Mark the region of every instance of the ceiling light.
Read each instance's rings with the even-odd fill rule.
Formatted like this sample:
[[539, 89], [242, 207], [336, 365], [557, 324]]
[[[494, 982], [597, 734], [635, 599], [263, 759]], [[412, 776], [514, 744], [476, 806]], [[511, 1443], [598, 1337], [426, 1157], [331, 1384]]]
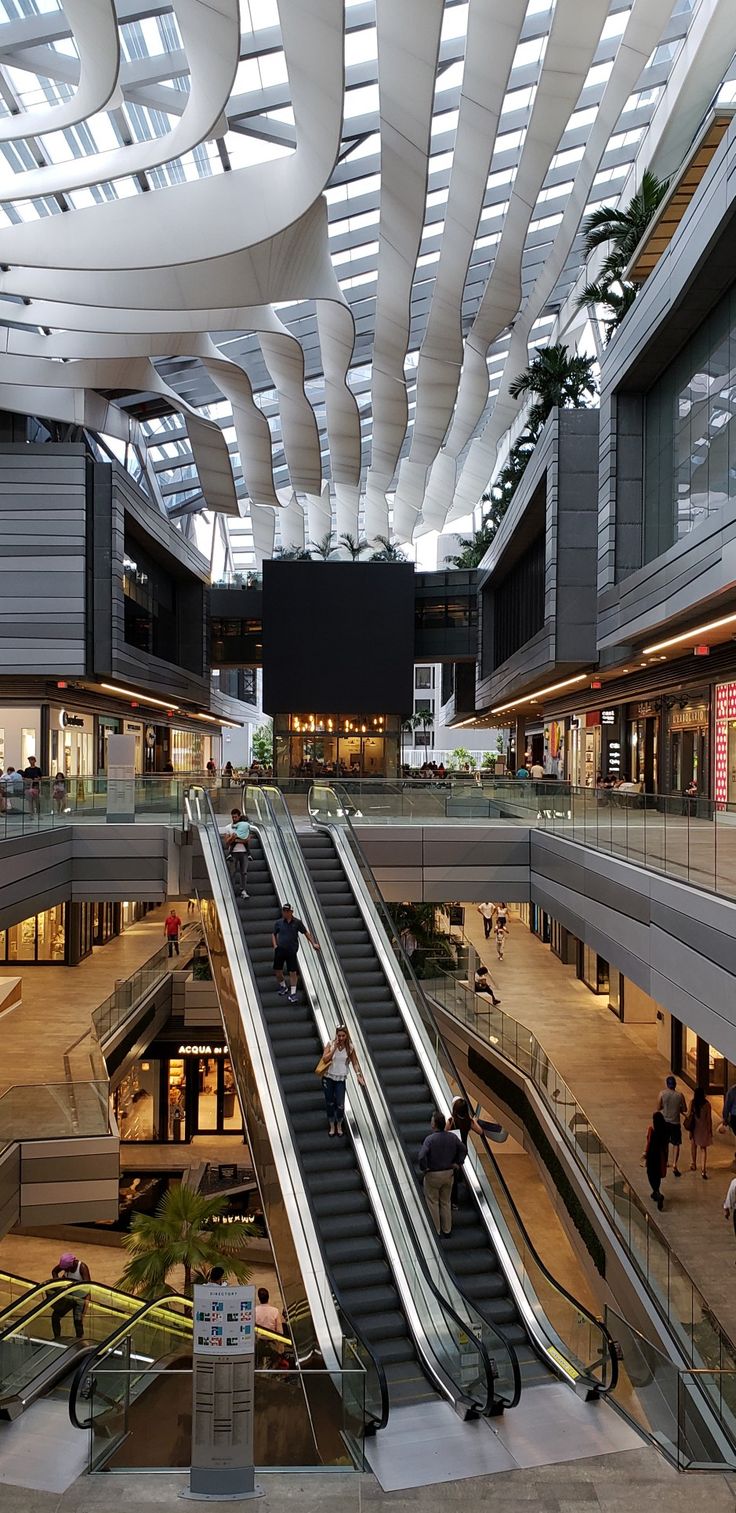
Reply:
[[583, 673], [543, 688], [528, 695], [492, 709], [491, 713], [498, 714], [517, 707], [523, 704], [535, 702], [547, 695], [575, 685], [588, 679], [588, 674]]
[[100, 687], [106, 690], [143, 702], [149, 703], [168, 710], [179, 711], [179, 706], [172, 704], [170, 700], [162, 700], [134, 691], [114, 685], [110, 685], [106, 683], [101, 683]]
[[695, 643], [703, 636], [724, 627], [736, 623], [736, 613], [701, 625], [684, 632], [644, 648], [644, 654], [657, 653], [676, 645], [680, 645], [690, 642]]

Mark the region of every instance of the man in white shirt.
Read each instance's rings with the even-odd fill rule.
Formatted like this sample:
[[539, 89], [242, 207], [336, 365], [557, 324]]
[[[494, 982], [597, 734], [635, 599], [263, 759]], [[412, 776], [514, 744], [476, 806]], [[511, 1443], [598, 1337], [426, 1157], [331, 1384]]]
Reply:
[[483, 902], [478, 906], [478, 911], [483, 920], [484, 932], [484, 939], [489, 940], [491, 933], [492, 923], [494, 908], [493, 902]]
[[545, 776], [545, 770], [543, 764], [536, 762], [532, 764], [530, 771], [530, 777], [534, 780], [543, 780]]
[[669, 1144], [673, 1152], [673, 1176], [680, 1177], [679, 1158], [682, 1141], [681, 1117], [687, 1113], [687, 1103], [683, 1094], [677, 1090], [676, 1079], [671, 1073], [666, 1079], [666, 1084], [659, 1096], [657, 1107], [663, 1114], [667, 1127]]

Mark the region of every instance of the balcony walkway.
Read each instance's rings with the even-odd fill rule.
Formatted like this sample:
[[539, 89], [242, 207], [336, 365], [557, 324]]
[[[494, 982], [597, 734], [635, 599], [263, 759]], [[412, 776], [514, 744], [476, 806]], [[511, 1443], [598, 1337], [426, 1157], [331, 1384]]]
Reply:
[[[683, 1175], [678, 1181], [669, 1173], [663, 1185], [665, 1208], [659, 1216], [651, 1203], [642, 1157], [647, 1127], [670, 1064], [656, 1049], [656, 1024], [622, 1023], [608, 1007], [606, 995], [597, 996], [534, 935], [512, 911], [510, 933], [503, 962], [496, 961], [493, 941], [485, 942], [476, 904], [465, 904], [465, 931], [492, 974], [504, 1010], [534, 1032], [632, 1185], [653, 1212], [656, 1223], [689, 1272], [726, 1332], [736, 1340], [736, 1246], [732, 1225], [725, 1223], [721, 1207], [730, 1181], [735, 1174], [733, 1136], [717, 1133], [722, 1099], [713, 1097], [714, 1143], [709, 1152], [707, 1183], [690, 1170], [690, 1146], [686, 1133], [680, 1160]], [[678, 1084], [689, 1101], [690, 1089], [681, 1080]]]

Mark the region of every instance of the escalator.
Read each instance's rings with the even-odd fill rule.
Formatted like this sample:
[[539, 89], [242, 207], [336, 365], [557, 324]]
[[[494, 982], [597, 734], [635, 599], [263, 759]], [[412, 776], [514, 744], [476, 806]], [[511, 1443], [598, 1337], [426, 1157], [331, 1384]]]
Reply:
[[[355, 1012], [359, 1017], [409, 1159], [417, 1169], [417, 1153], [429, 1130], [435, 1103], [349, 883], [336, 852], [333, 838], [323, 830], [300, 834], [300, 843], [349, 986]], [[460, 1182], [451, 1236], [442, 1242], [443, 1252], [463, 1292], [514, 1348], [520, 1366], [523, 1385], [535, 1384], [552, 1378], [531, 1345], [467, 1184]]]
[[[349, 821], [349, 805], [331, 785], [318, 784], [309, 796], [313, 830], [300, 832], [299, 839], [358, 1016], [408, 1159], [417, 1167], [417, 1155], [436, 1106], [447, 1112], [453, 1095], [464, 1095], [463, 1084], [437, 1029], [432, 1012], [402, 950], [378, 888]], [[464, 1296], [515, 1350], [525, 1387], [563, 1378], [583, 1397], [603, 1396], [614, 1389], [618, 1372], [613, 1343], [603, 1323], [558, 1284], [531, 1245], [519, 1215], [498, 1178], [498, 1169], [485, 1136], [470, 1151], [459, 1190], [451, 1237], [441, 1242], [443, 1255]]]
[[[430, 1381], [416, 1342], [416, 1321], [411, 1325], [396, 1277], [397, 1256], [390, 1261], [376, 1213], [376, 1194], [369, 1195], [353, 1138], [327, 1137], [323, 1093], [314, 1073], [325, 1040], [302, 984], [296, 1005], [279, 996], [273, 972], [272, 930], [282, 907], [259, 835], [253, 832], [247, 885], [249, 898], [236, 900], [248, 958], [257, 987], [274, 1063], [282, 1088], [302, 1172], [305, 1193], [318, 1230], [320, 1244], [341, 1303], [355, 1321], [358, 1332], [378, 1360], [386, 1380], [391, 1408], [430, 1401], [436, 1395], [437, 1377]], [[484, 1407], [483, 1396], [454, 1391], [456, 1405], [463, 1414]], [[300, 955], [307, 976], [311, 948], [305, 944]], [[492, 1395], [492, 1380], [483, 1389]], [[437, 1314], [444, 1306], [441, 1299], [437, 1302]], [[481, 1349], [473, 1339], [473, 1354]]]

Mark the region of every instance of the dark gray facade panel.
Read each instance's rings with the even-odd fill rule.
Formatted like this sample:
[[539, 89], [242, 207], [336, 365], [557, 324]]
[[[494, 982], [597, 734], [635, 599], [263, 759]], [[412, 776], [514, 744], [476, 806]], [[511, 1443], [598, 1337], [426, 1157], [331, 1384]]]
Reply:
[[[85, 452], [82, 446], [54, 448], [44, 455], [45, 448], [17, 446], [0, 447], [0, 667], [5, 677], [37, 672], [85, 674], [85, 554], [86, 508]], [[22, 620], [15, 614], [15, 606], [22, 607]]]

